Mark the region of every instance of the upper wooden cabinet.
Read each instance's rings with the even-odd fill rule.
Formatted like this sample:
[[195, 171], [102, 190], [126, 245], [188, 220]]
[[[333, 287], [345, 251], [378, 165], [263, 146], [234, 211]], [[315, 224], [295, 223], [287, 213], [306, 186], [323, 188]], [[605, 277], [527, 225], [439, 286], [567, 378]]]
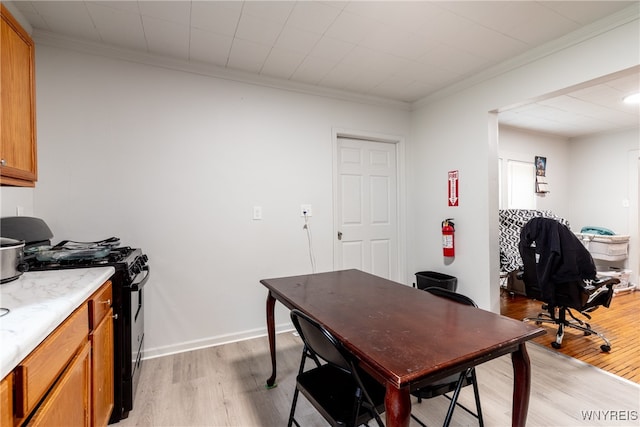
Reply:
[[1, 12], [0, 87], [1, 99], [0, 114], [1, 118], [0, 127], [0, 184], [4, 185], [25, 186], [34, 186], [37, 179], [36, 140], [35, 109], [35, 65], [34, 44], [30, 36], [19, 24], [4, 6], [0, 4]]

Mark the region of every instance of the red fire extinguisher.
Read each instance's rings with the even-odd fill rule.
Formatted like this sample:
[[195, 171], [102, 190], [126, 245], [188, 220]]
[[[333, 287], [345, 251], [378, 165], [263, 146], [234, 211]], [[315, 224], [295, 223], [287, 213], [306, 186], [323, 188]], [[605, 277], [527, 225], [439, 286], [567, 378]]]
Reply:
[[455, 257], [455, 249], [454, 234], [455, 232], [453, 220], [452, 218], [448, 218], [442, 222], [442, 232], [443, 254], [444, 257]]

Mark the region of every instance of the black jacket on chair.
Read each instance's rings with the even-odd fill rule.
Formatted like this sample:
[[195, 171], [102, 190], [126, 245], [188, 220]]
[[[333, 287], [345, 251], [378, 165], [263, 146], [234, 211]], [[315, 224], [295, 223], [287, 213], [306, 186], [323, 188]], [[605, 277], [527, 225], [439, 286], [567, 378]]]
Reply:
[[553, 219], [541, 217], [535, 217], [523, 226], [520, 237], [519, 250], [521, 254], [535, 242], [536, 266], [537, 279], [543, 300], [555, 305], [556, 293], [554, 287], [558, 284], [575, 281], [596, 279], [596, 267], [590, 254], [579, 239], [565, 226]]

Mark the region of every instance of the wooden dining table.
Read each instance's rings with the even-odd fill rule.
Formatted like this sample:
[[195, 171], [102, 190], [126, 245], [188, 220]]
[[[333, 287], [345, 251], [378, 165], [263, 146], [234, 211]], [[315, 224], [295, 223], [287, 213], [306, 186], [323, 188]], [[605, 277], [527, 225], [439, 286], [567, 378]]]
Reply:
[[525, 426], [528, 408], [530, 385], [530, 364], [525, 342], [545, 333], [543, 329], [481, 309], [457, 303], [405, 285], [357, 270], [339, 271], [260, 280], [268, 290], [266, 311], [272, 370], [267, 386], [272, 387], [276, 381], [275, 330], [274, 307], [277, 300], [290, 309], [298, 309], [314, 318], [341, 341], [358, 360], [362, 368], [386, 386], [385, 405], [386, 426], [409, 426], [411, 407], [410, 392], [429, 383], [504, 355], [511, 354], [514, 377], [512, 412], [512, 426]]

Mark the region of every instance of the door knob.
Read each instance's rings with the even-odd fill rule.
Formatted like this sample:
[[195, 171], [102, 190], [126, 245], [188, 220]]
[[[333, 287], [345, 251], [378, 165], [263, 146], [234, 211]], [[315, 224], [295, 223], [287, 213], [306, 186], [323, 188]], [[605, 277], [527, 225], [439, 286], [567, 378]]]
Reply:
[[339, 230], [337, 234], [338, 240], [341, 240], [342, 238], [342, 234], [344, 234], [340, 231]]

